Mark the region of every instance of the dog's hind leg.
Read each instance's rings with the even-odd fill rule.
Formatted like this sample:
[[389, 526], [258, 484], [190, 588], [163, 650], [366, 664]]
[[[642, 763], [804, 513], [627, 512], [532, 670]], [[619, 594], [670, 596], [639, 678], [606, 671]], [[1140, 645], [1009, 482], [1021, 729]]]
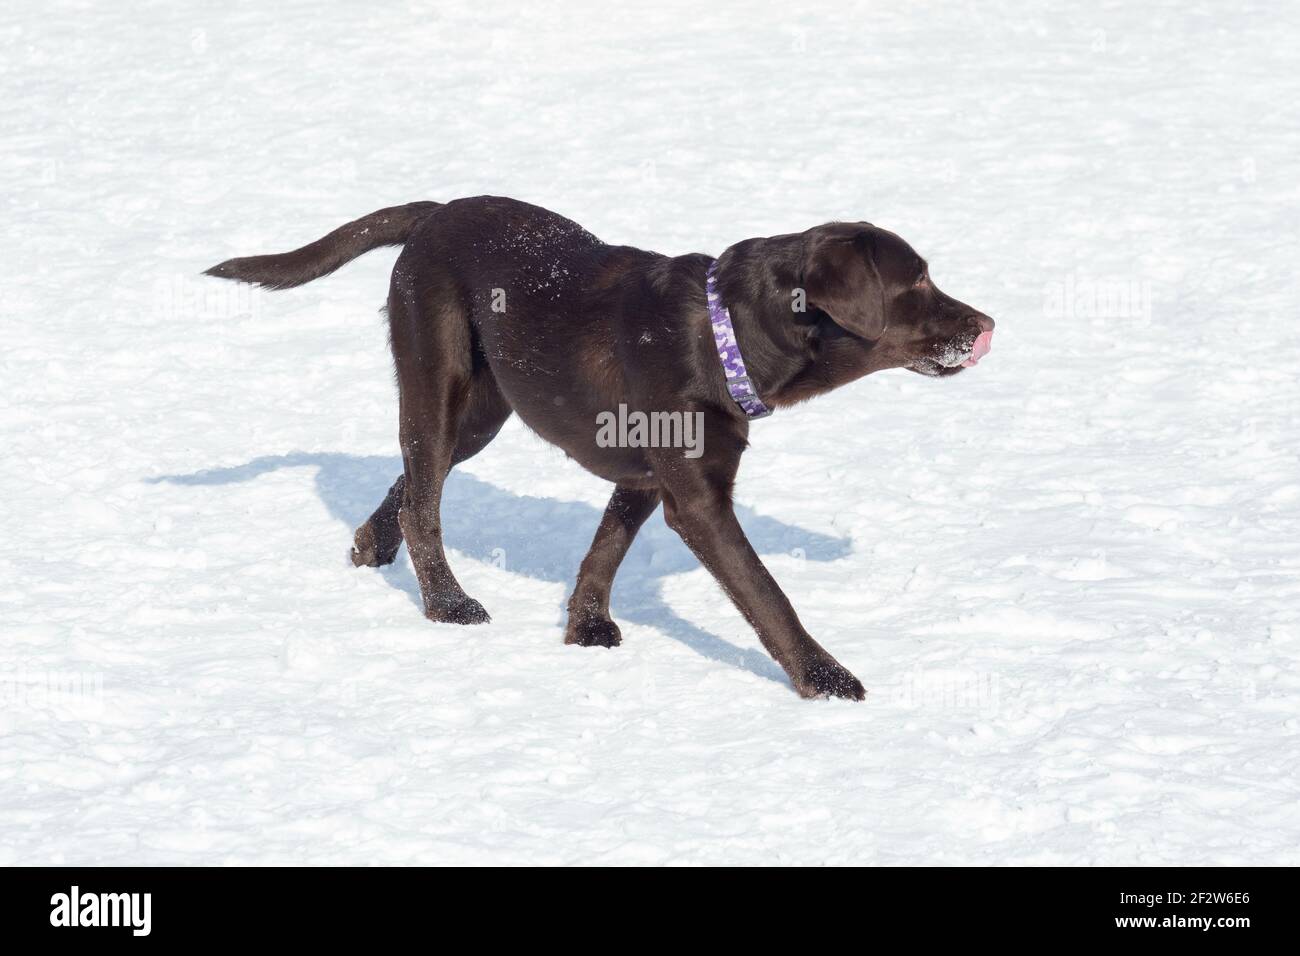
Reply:
[[461, 432], [466, 426], [477, 362], [472, 331], [466, 310], [451, 282], [441, 281], [408, 246], [396, 264], [389, 300], [390, 333], [399, 389], [399, 434], [405, 473], [397, 518], [422, 592], [425, 616], [434, 621], [467, 624], [490, 620], [480, 603], [467, 595], [450, 569], [444, 552], [440, 507], [444, 481], [454, 461]]
[[[452, 466], [472, 457], [489, 444], [511, 413], [511, 408], [503, 397], [487, 364], [480, 359], [472, 374], [469, 401], [459, 428]], [[402, 542], [402, 532], [398, 517], [400, 507], [404, 497], [405, 475], [397, 478], [381, 504], [364, 524], [356, 531], [351, 556], [354, 565], [376, 567], [393, 563]]]
[[657, 488], [639, 489], [618, 484], [608, 504], [589, 551], [582, 563], [575, 588], [569, 603], [569, 614], [565, 637], [565, 644], [612, 647], [621, 643], [621, 632], [610, 616], [609, 601], [614, 577], [638, 530], [659, 504], [661, 496]]
[[394, 561], [402, 542], [402, 535], [398, 518], [399, 509], [404, 495], [405, 475], [398, 477], [379, 506], [361, 527], [357, 529], [354, 536], [354, 545], [351, 551], [351, 560], [355, 566], [379, 567], [390, 564]]

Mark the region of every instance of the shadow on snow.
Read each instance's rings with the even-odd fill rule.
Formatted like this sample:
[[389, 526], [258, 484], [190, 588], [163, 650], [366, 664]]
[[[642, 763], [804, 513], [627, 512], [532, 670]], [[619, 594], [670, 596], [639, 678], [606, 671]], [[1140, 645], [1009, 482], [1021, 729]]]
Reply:
[[[544, 581], [564, 583], [570, 589], [601, 516], [601, 511], [583, 503], [513, 494], [456, 469], [447, 477], [441, 512], [448, 550]], [[733, 665], [783, 684], [789, 680], [763, 650], [739, 647], [680, 618], [662, 598], [662, 582], [670, 576], [699, 568], [697, 560], [663, 521], [661, 508], [645, 525], [623, 563], [615, 583], [611, 604], [614, 620], [653, 627], [709, 659]], [[372, 513], [403, 468], [399, 457], [300, 452], [257, 458], [243, 465], [151, 478], [147, 482], [197, 486], [211, 486], [246, 482], [282, 468], [315, 467], [317, 493], [331, 515], [349, 528], [346, 539], [340, 535], [340, 554], [351, 544], [350, 534]], [[786, 524], [738, 505], [737, 514], [757, 552], [799, 554], [808, 560], [833, 561], [848, 556], [851, 542]], [[407, 593], [418, 609], [422, 607], [417, 582], [408, 560], [400, 559], [378, 571], [392, 587]], [[377, 573], [363, 567], [356, 573]]]

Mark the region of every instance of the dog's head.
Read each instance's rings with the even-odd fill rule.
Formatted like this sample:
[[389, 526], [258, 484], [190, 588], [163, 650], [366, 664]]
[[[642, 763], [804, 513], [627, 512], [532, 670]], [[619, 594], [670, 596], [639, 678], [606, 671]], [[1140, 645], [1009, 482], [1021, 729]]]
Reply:
[[870, 342], [873, 369], [902, 367], [928, 376], [949, 376], [977, 363], [990, 349], [994, 320], [939, 290], [930, 279], [927, 262], [899, 236], [866, 223], [830, 223], [805, 232], [803, 284], [808, 304], [826, 313], [839, 327]]

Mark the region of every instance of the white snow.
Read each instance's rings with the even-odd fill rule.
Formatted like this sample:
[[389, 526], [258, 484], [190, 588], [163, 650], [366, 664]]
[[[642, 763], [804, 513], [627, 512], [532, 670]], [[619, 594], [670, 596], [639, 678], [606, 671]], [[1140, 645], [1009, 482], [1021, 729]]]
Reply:
[[[0, 15], [4, 212], [0, 499], [10, 543], [0, 556], [0, 863], [1300, 863], [1300, 332], [1296, 321], [1300, 164], [1296, 5], [800, 3], [531, 4], [84, 4], [9, 4]], [[615, 651], [562, 647], [563, 604], [609, 489], [516, 424], [451, 478], [444, 511], [455, 571], [495, 619], [475, 629], [426, 623], [406, 556], [382, 572], [346, 563], [351, 534], [397, 474], [396, 406], [380, 306], [394, 254], [380, 251], [305, 289], [269, 295], [198, 276], [229, 255], [286, 251], [377, 207], [486, 192], [511, 195], [564, 212], [603, 238], [680, 254], [841, 218], [867, 219], [900, 233], [928, 258], [937, 284], [999, 320], [991, 356], [951, 381], [887, 372], [755, 425], [738, 490], [743, 522], [810, 630], [869, 687], [866, 703], [801, 701], [708, 576], [656, 515], [628, 559], [613, 598], [626, 643]]]

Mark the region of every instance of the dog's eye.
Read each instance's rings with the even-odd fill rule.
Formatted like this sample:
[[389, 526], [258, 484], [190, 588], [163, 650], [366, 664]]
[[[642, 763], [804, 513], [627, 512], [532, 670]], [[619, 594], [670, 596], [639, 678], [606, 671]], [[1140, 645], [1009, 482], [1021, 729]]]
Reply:
[[914, 287], [919, 287], [924, 285], [929, 280], [928, 271], [923, 271], [917, 278], [914, 283]]

